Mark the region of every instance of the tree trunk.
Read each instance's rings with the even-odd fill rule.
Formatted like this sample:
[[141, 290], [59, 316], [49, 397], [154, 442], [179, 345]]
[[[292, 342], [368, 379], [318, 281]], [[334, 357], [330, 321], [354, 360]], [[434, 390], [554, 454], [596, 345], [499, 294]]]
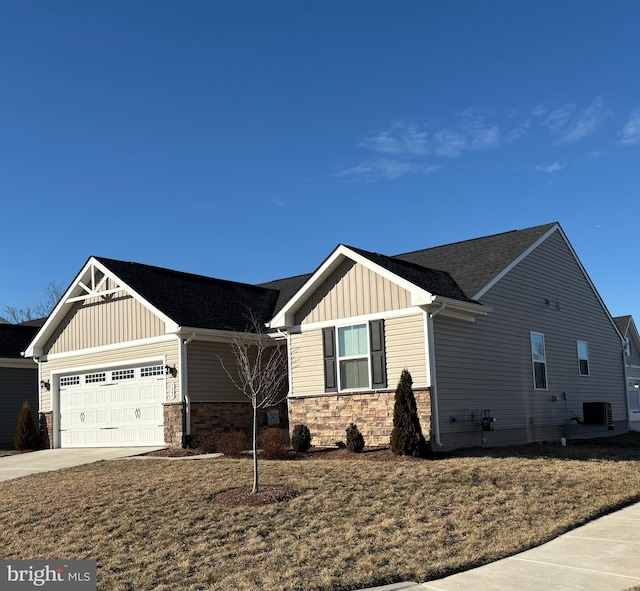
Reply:
[[258, 469], [258, 460], [257, 437], [257, 405], [253, 403], [253, 457], [254, 477], [252, 493], [256, 493], [259, 492]]

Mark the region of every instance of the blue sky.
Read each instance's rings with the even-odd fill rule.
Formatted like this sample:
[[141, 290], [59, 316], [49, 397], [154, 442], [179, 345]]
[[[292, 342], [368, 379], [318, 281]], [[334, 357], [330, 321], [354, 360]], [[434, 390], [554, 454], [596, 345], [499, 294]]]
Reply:
[[440, 0], [323, 2], [4, 0], [0, 5], [0, 195], [2, 207], [0, 306], [24, 307], [38, 302], [50, 280], [68, 285], [90, 255], [118, 258], [234, 280], [255, 283], [311, 271], [341, 242], [389, 255], [558, 220], [613, 315], [633, 314], [640, 322], [640, 4], [635, 0], [591, 1]]

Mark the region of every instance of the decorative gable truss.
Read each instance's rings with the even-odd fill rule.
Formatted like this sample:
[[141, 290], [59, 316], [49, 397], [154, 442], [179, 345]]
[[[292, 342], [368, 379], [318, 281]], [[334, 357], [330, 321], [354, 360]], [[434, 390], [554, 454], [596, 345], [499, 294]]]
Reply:
[[[104, 336], [100, 336], [100, 331], [92, 330], [90, 335], [80, 327], [75, 331], [73, 348], [80, 349], [104, 345], [106, 340], [124, 341], [136, 339], [150, 330], [153, 336], [175, 333], [178, 329], [177, 324], [137, 293], [95, 258], [91, 257], [73, 281], [52, 312], [34, 340], [25, 351], [25, 356], [41, 357], [54, 352], [61, 352], [61, 344], [56, 345], [65, 331], [73, 326], [74, 322], [91, 322], [92, 329], [99, 325], [104, 331]], [[104, 315], [101, 306], [109, 304], [117, 309], [117, 317], [112, 320], [110, 315]], [[140, 326], [146, 324], [152, 326], [148, 330]]]

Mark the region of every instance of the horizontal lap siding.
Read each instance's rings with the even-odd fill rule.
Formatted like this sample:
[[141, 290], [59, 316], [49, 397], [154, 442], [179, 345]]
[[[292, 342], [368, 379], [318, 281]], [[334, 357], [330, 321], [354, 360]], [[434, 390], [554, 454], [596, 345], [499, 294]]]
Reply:
[[387, 365], [388, 387], [395, 389], [403, 369], [408, 369], [412, 377], [414, 387], [427, 387], [425, 343], [425, 332], [423, 314], [419, 315], [385, 320], [386, 359]]
[[33, 368], [12, 368], [0, 367], [0, 398], [2, 402], [2, 412], [0, 412], [0, 448], [13, 448], [13, 439], [18, 423], [19, 416], [24, 400], [28, 401], [37, 425], [38, 405], [37, 365], [33, 364]]
[[295, 324], [305, 324], [346, 318], [407, 308], [411, 305], [409, 292], [365, 267], [350, 260], [345, 260], [320, 287], [313, 292], [295, 315]]
[[[426, 387], [426, 369], [423, 318], [421, 314], [414, 316], [389, 319], [385, 320], [385, 343], [388, 383], [388, 388], [395, 389], [403, 369], [407, 368], [411, 372], [415, 387]], [[324, 394], [324, 373], [322, 341], [322, 329], [291, 335], [291, 342], [293, 353], [293, 394], [298, 396], [320, 394]]]
[[[101, 351], [66, 357], [61, 359], [50, 360], [42, 364], [42, 380], [50, 381], [52, 372], [58, 372], [67, 370], [71, 371], [79, 368], [109, 365], [109, 366], [126, 365], [133, 359], [162, 359], [166, 357], [166, 363], [172, 367], [176, 367], [178, 372], [176, 378], [167, 375], [167, 402], [180, 400], [180, 371], [178, 355], [178, 348], [179, 344], [177, 338], [168, 341], [105, 351]], [[51, 411], [51, 391], [42, 389], [42, 412]]]
[[[496, 419], [496, 433], [486, 433], [487, 441], [500, 439], [499, 431], [518, 429], [507, 440], [512, 442], [520, 436], [533, 441], [549, 426], [567, 423], [575, 415], [582, 416], [582, 401], [607, 401], [613, 403], [614, 420], [621, 421], [626, 418], [620, 338], [560, 235], [556, 232], [510, 272], [480, 299], [493, 310], [487, 317], [480, 317], [474, 325], [440, 317], [435, 318], [435, 347], [441, 427], [445, 444], [461, 442], [465, 432], [479, 431], [479, 412], [488, 408]], [[533, 389], [530, 331], [543, 333], [545, 337], [548, 390]], [[590, 376], [579, 376], [576, 340], [588, 341]], [[568, 397], [566, 408], [562, 398], [563, 391]], [[552, 402], [551, 396], [560, 396], [560, 401]], [[474, 421], [466, 420], [472, 411]]]
[[225, 371], [224, 366], [232, 375], [236, 376], [237, 362], [230, 345], [224, 343], [193, 341], [188, 346], [187, 354], [189, 393], [191, 400], [195, 402], [215, 401], [220, 402], [244, 402], [248, 400], [234, 385]]
[[45, 354], [52, 354], [84, 349], [164, 335], [165, 331], [164, 322], [131, 296], [121, 293], [115, 295], [110, 299], [95, 298], [82, 302], [78, 302], [62, 321], [54, 334], [45, 345]]

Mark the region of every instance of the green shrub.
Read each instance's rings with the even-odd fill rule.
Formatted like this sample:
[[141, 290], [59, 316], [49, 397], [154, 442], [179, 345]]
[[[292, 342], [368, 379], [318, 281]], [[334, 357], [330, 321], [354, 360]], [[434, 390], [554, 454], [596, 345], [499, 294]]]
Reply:
[[356, 424], [351, 423], [346, 430], [346, 446], [348, 450], [355, 453], [359, 453], [363, 450], [365, 445], [365, 441], [363, 436], [359, 430]]
[[258, 446], [262, 453], [262, 456], [267, 459], [284, 459], [289, 456], [290, 444], [288, 430], [280, 428], [267, 428], [258, 435]]
[[427, 445], [421, 429], [415, 397], [412, 388], [412, 379], [410, 374], [405, 368], [402, 372], [395, 394], [393, 426], [390, 442], [391, 451], [398, 455], [405, 455], [423, 457], [427, 455]]
[[251, 450], [251, 439], [247, 433], [239, 430], [221, 432], [215, 439], [215, 449], [219, 452], [227, 456], [237, 456], [246, 451]]
[[39, 433], [31, 411], [29, 403], [25, 400], [23, 404], [19, 415], [17, 428], [14, 437], [14, 447], [18, 450], [30, 450], [39, 448]]
[[291, 438], [291, 446], [296, 453], [304, 452], [308, 451], [311, 446], [311, 440], [312, 438], [309, 430], [307, 426], [302, 424], [299, 424], [294, 426]]

